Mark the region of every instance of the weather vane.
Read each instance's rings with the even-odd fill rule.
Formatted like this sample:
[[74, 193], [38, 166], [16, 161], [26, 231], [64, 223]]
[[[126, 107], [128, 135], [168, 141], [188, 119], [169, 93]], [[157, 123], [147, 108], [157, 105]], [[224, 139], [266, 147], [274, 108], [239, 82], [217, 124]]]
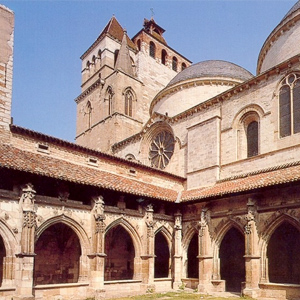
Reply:
[[151, 10], [151, 18], [155, 17], [154, 16], [154, 9], [153, 8], [149, 9]]

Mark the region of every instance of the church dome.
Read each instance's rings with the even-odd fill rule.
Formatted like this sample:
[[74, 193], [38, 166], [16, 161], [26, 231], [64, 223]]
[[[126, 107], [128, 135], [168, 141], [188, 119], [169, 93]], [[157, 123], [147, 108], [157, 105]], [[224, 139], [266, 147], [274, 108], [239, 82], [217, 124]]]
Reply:
[[218, 60], [209, 60], [207, 61], [203, 61], [192, 65], [176, 75], [170, 82], [168, 86], [190, 79], [207, 77], [212, 78], [216, 77], [237, 79], [243, 81], [250, 79], [253, 75], [249, 72], [243, 68], [235, 64], [226, 61]]
[[268, 37], [263, 45], [258, 58], [257, 70], [257, 74], [260, 74], [277, 65], [300, 53], [299, 47], [300, 41], [300, 1], [298, 1], [288, 12], [277, 26], [271, 33]]
[[177, 74], [161, 92], [156, 95], [151, 104], [150, 109], [150, 115], [154, 112], [162, 114], [167, 114], [171, 117], [181, 113], [192, 107], [212, 98], [241, 83], [253, 77], [252, 74], [243, 68], [235, 64], [229, 62], [218, 60], [209, 60], [194, 64]]

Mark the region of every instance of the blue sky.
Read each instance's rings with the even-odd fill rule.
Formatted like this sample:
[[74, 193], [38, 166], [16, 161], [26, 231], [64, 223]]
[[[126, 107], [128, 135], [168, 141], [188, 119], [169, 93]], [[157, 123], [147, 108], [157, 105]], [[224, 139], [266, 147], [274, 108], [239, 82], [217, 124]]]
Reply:
[[232, 0], [165, 1], [161, 0], [151, 1], [100, 0], [96, 1], [41, 1], [11, 0], [0, 2], [15, 12], [15, 35], [13, 96], [12, 115], [14, 119], [14, 124], [70, 141], [74, 141], [76, 128], [76, 106], [74, 99], [80, 94], [81, 74], [81, 62], [80, 57], [98, 36], [111, 17], [115, 15], [122, 26], [126, 28], [129, 36], [133, 37], [142, 27], [144, 18], [150, 18], [153, 10], [155, 21], [166, 30], [164, 36], [170, 47], [174, 49], [195, 63], [210, 59], [220, 59], [235, 63], [255, 74], [257, 59], [260, 50], [266, 38], [289, 10], [298, 1], [294, 0]]

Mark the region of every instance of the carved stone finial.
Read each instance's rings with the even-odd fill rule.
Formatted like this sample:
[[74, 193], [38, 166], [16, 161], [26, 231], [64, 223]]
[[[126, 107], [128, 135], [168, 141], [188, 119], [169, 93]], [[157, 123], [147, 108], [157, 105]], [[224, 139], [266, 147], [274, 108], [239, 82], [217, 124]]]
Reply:
[[103, 196], [99, 195], [98, 197], [93, 198], [94, 204], [93, 210], [94, 216], [96, 220], [100, 218], [100, 216], [104, 216], [104, 200]]
[[26, 211], [30, 211], [34, 210], [34, 204], [36, 192], [33, 188], [33, 184], [29, 183], [22, 189], [22, 194], [20, 200], [20, 204], [22, 207], [22, 209]]
[[177, 213], [173, 216], [175, 216], [175, 223], [174, 228], [178, 230], [182, 229], [182, 215], [178, 210]]

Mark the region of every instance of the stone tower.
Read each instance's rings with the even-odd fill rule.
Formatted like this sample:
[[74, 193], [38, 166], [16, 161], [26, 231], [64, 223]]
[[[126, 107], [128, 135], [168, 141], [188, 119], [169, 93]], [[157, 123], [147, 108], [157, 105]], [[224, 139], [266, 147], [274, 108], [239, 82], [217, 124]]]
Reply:
[[156, 24], [153, 19], [144, 21], [144, 28], [135, 35], [133, 39], [128, 38], [126, 31], [113, 16], [95, 41], [81, 57], [82, 61], [82, 92], [75, 100], [77, 104], [77, 123], [76, 142], [81, 145], [110, 153], [112, 145], [140, 132], [148, 119], [150, 103], [155, 95], [168, 84], [171, 79], [183, 68], [190, 65], [190, 61], [185, 58], [169, 47], [163, 37], [164, 30]]
[[0, 4], [0, 136], [2, 141], [6, 143], [9, 141], [10, 132], [9, 127], [11, 120], [11, 112], [12, 90], [13, 63], [13, 49], [14, 27], [14, 13], [4, 6]]

